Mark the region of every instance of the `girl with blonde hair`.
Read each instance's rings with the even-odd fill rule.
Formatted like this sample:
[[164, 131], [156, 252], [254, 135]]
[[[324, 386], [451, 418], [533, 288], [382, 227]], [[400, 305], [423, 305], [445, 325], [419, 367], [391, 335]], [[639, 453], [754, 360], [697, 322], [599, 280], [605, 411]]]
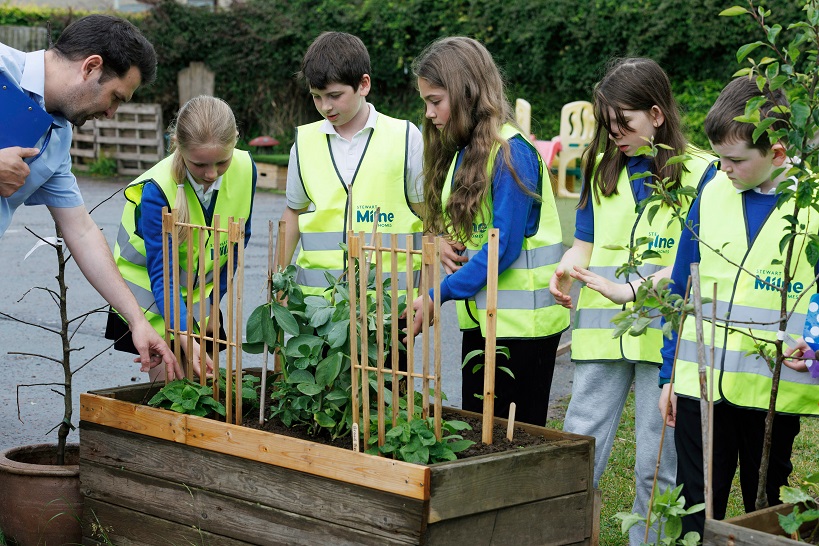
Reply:
[[[126, 200], [114, 254], [117, 265], [149, 321], [162, 336], [165, 332], [165, 318], [174, 316], [174, 305], [179, 304], [180, 330], [188, 330], [186, 303], [189, 291], [193, 291], [193, 302], [212, 297], [214, 269], [220, 268], [220, 297], [227, 289], [226, 248], [213, 249], [213, 237], [207, 237], [204, 255], [199, 255], [198, 242], [185, 240], [186, 230], [180, 230], [179, 264], [170, 264], [180, 269], [180, 279], [184, 279], [188, 268], [199, 271], [199, 260], [203, 261], [209, 281], [206, 286], [174, 287], [170, 278], [171, 309], [164, 309], [162, 218], [163, 207], [177, 210], [177, 221], [211, 227], [214, 216], [245, 218], [245, 247], [250, 237], [252, 204], [256, 183], [256, 167], [248, 153], [235, 149], [238, 133], [235, 118], [228, 104], [222, 100], [211, 96], [197, 96], [184, 104], [171, 128], [172, 154], [139, 177], [124, 190]], [[113, 309], [109, 314], [106, 338], [116, 340], [114, 347], [127, 352], [134, 352], [127, 326]], [[209, 324], [209, 316], [198, 317], [199, 305], [195, 305], [193, 311], [197, 324], [189, 325], [192, 332]], [[186, 355], [198, 375], [201, 371], [198, 343], [194, 342], [193, 355]], [[213, 370], [209, 356], [205, 364], [207, 373]], [[187, 350], [187, 339], [179, 339], [182, 349]], [[155, 367], [153, 377], [162, 372], [161, 367]]]

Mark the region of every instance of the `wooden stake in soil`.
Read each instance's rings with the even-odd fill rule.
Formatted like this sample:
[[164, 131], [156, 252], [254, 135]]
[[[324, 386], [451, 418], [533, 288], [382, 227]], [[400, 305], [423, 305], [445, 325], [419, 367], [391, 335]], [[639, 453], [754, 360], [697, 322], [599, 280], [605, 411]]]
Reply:
[[495, 370], [496, 358], [497, 291], [498, 287], [498, 263], [499, 231], [496, 227], [489, 231], [487, 275], [486, 328], [486, 339], [484, 361], [483, 416], [482, 441], [485, 444], [492, 444], [492, 433], [494, 417]]
[[[703, 326], [702, 299], [698, 263], [691, 263], [692, 290], [696, 320], [695, 324], [696, 329], [697, 355], [700, 391], [701, 430], [703, 450], [703, 479], [707, 483], [710, 466], [708, 459], [708, 454], [710, 447], [708, 441], [708, 401], [706, 367], [706, 361]], [[706, 489], [705, 496], [706, 513], [710, 513], [709, 506], [713, 505]]]
[[[273, 258], [273, 222], [269, 219], [268, 226], [268, 261], [267, 276], [265, 288], [267, 305], [270, 306], [272, 299], [272, 279], [274, 263]], [[266, 386], [267, 380], [269, 347], [266, 341], [263, 348], [263, 361], [261, 383], [259, 415], [258, 423], [261, 425], [264, 421], [264, 415], [266, 395]], [[281, 238], [277, 240], [283, 245], [285, 241]]]
[[[170, 308], [170, 285], [169, 281], [170, 277], [169, 263], [168, 242], [166, 234], [171, 233], [174, 224], [173, 217], [168, 211], [168, 207], [163, 207], [162, 223], [163, 227], [162, 247], [163, 263], [163, 272], [164, 308], [167, 313]], [[166, 342], [172, 339], [172, 333], [170, 322], [165, 319], [165, 338]], [[169, 371], [165, 365], [165, 372], [164, 376], [165, 384], [169, 383]], [[180, 360], [178, 352], [175, 351], [177, 360], [184, 368], [184, 363]]]
[[716, 318], [717, 302], [717, 283], [714, 283], [713, 288], [712, 311], [712, 331], [710, 352], [711, 360], [709, 383], [708, 412], [708, 432], [707, 455], [708, 464], [707, 469], [705, 496], [706, 502], [705, 516], [709, 519], [713, 519], [713, 490], [712, 486], [713, 478], [713, 430], [714, 408], [714, 379], [715, 357]]
[[[691, 286], [691, 278], [689, 275], [684, 297], [677, 339], [669, 384], [669, 397], [666, 407], [666, 415], [670, 414], [672, 409], [671, 400], [673, 393], [674, 374], [676, 369], [676, 364], [682, 337], [683, 326], [687, 315], [685, 310], [688, 302]], [[648, 512], [646, 515], [646, 522], [644, 543], [648, 544], [649, 538], [649, 533], [652, 522], [651, 516], [654, 496], [657, 484], [667, 424], [664, 418], [661, 429], [661, 434], [651, 492], [648, 504]]]
[[[285, 263], [286, 251], [285, 247], [286, 231], [286, 222], [280, 221], [278, 225], [277, 241], [282, 243], [277, 245], [276, 266], [283, 271], [289, 264]], [[274, 371], [280, 373], [284, 366], [283, 357], [279, 348], [277, 348], [274, 354]], [[281, 329], [278, 334], [278, 339], [280, 346], [284, 342], [284, 333]], [[279, 292], [276, 296], [277, 302], [281, 303], [284, 296], [284, 292]]]
[[[193, 347], [194, 339], [193, 330], [194, 318], [193, 314], [194, 304], [194, 268], [189, 263], [186, 273], [186, 319], [187, 331], [185, 353], [191, 363], [193, 362]], [[183, 227], [185, 231], [185, 241], [189, 250], [193, 247], [193, 232], [191, 224]], [[187, 374], [189, 379], [193, 380], [193, 366], [190, 365]], [[204, 370], [200, 370], [200, 378], [201, 384], [204, 384]], [[200, 337], [199, 342], [202, 342], [200, 328]], [[181, 289], [177, 287], [178, 292]]]
[[[348, 231], [347, 238], [348, 248], [347, 275], [349, 291], [350, 311], [350, 342], [352, 406], [352, 416], [353, 422], [352, 429], [353, 451], [359, 452], [359, 435], [360, 423], [359, 408], [359, 385], [366, 385], [366, 370], [361, 370], [362, 378], [359, 382], [358, 318], [356, 303], [358, 301], [355, 268], [356, 258], [361, 255], [360, 239], [354, 236], [353, 231]], [[365, 442], [368, 438], [369, 429], [365, 429]]]
[[[214, 379], [213, 384], [214, 398], [218, 400], [220, 393], [219, 385], [220, 367], [220, 359], [219, 344], [214, 342], [211, 349], [214, 372]], [[217, 253], [221, 247], [221, 242], [220, 215], [215, 215], [212, 222], [213, 240], [213, 247]], [[216, 297], [210, 313], [210, 320], [213, 324], [214, 338], [219, 337], [220, 329], [220, 315]], [[214, 260], [213, 271], [213, 292], [217, 297], [221, 292], [221, 277], [219, 264], [219, 260]], [[231, 379], [229, 373], [226, 376], [226, 403], [226, 422], [230, 422], [230, 405]]]
[[[205, 374], [201, 373], [202, 365], [206, 362], [207, 354], [207, 347], [204, 338], [200, 335], [199, 345], [200, 379], [200, 384], [203, 386], [206, 382]], [[198, 256], [202, 257], [205, 256], [206, 242], [205, 229], [198, 229]], [[200, 286], [205, 286], [206, 278], [206, 272], [205, 267], [206, 263], [205, 259], [200, 258], [198, 273]], [[200, 296], [199, 303], [199, 312], [200, 322], [208, 315], [206, 307], [206, 298]], [[202, 328], [200, 323], [200, 334], [202, 333]], [[213, 377], [218, 377], [215, 373]]]
[[506, 436], [509, 441], [513, 441], [515, 417], [516, 407], [515, 402], [511, 402], [510, 405], [508, 415], [507, 432]]
[[408, 415], [414, 415], [414, 354], [414, 337], [411, 332], [414, 322], [414, 310], [412, 304], [415, 298], [415, 288], [414, 277], [415, 273], [413, 265], [414, 263], [413, 253], [414, 249], [413, 242], [413, 236], [407, 234], [405, 247], [407, 250], [405, 266], [407, 282], [406, 292], [407, 296], [406, 303], [406, 321], [408, 333], [405, 344], [407, 351], [407, 411]]

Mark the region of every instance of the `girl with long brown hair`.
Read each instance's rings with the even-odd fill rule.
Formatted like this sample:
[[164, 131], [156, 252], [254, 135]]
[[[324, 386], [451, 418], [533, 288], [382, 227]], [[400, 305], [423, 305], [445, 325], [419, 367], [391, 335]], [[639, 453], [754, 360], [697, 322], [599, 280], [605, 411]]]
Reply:
[[[517, 420], [544, 426], [560, 333], [568, 327], [568, 312], [553, 301], [547, 286], [562, 251], [562, 239], [548, 172], [536, 150], [515, 125], [501, 74], [484, 45], [465, 36], [440, 39], [426, 48], [413, 64], [420, 94], [426, 105], [426, 119], [423, 127], [426, 230], [447, 235], [452, 243], [442, 260], [448, 273], [440, 288], [442, 301], [457, 300], [460, 327], [463, 331], [462, 355], [485, 347], [486, 324], [487, 244], [490, 228], [499, 228], [499, 265], [497, 331], [498, 344], [509, 349], [509, 359], [499, 358], [498, 364], [509, 369], [511, 374], [497, 373], [495, 389], [495, 414], [507, 417], [510, 403], [515, 402]], [[482, 402], [476, 397], [483, 393], [483, 373], [472, 373], [481, 356], [462, 370], [463, 408], [480, 412]], [[415, 299], [414, 308], [420, 310], [425, 300], [431, 309], [431, 293]], [[422, 318], [417, 314], [415, 328], [417, 333]]]

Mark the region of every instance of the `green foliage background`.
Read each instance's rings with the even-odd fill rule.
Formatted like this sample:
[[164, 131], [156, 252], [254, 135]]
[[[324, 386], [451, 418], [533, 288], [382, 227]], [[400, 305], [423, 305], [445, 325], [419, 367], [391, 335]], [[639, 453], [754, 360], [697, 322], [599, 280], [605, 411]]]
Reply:
[[[756, 34], [749, 18], [720, 18], [718, 12], [743, 0], [517, 0], [506, 2], [487, 0], [248, 0], [228, 10], [213, 11], [181, 5], [171, 0], [154, 0], [153, 11], [138, 15], [126, 14], [154, 44], [160, 57], [157, 83], [140, 90], [135, 100], [162, 103], [166, 121], [170, 121], [178, 107], [176, 73], [193, 61], [202, 61], [216, 73], [216, 93], [232, 104], [245, 139], [264, 133], [274, 135], [283, 143], [273, 152], [285, 152], [293, 137], [293, 126], [319, 118], [305, 89], [295, 78], [303, 54], [310, 42], [323, 30], [340, 30], [359, 35], [371, 51], [373, 87], [370, 97], [379, 110], [420, 123], [423, 114], [410, 69], [412, 59], [432, 40], [445, 35], [469, 35], [484, 42], [506, 74], [511, 101], [520, 96], [532, 103], [532, 131], [545, 140], [558, 133], [560, 107], [567, 102], [587, 98], [611, 57], [636, 55], [652, 57], [668, 71], [684, 111], [690, 138], [702, 145], [701, 121], [723, 84], [736, 69], [735, 49]], [[0, 5], [0, 25], [43, 25], [50, 20], [54, 37], [83, 12]], [[774, 10], [771, 22], [795, 20], [800, 0], [769, 0], [763, 3]]]

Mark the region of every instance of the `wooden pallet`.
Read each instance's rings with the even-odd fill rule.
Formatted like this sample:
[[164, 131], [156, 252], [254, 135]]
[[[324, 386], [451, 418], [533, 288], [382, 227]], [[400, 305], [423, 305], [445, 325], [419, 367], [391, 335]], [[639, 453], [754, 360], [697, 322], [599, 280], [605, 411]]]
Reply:
[[119, 107], [113, 119], [91, 120], [81, 127], [74, 127], [71, 155], [74, 159], [74, 168], [81, 171], [89, 170], [90, 163], [104, 156], [117, 161], [117, 174], [135, 176], [141, 174], [165, 157], [164, 134], [161, 105], [157, 104], [124, 104]]

